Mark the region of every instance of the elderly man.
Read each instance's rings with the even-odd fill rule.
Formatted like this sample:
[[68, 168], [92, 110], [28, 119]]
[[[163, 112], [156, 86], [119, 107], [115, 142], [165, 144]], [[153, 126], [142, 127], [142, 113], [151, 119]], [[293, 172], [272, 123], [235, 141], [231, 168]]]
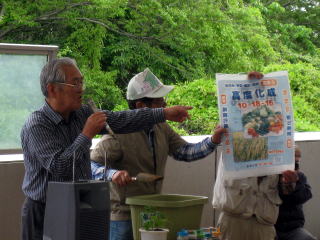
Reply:
[[[168, 155], [172, 156], [177, 160], [190, 162], [204, 157], [211, 153], [221, 141], [221, 136], [226, 130], [222, 128], [217, 128], [215, 134], [196, 144], [188, 143], [183, 139], [166, 123], [159, 123], [142, 131], [128, 134], [119, 134], [114, 137], [106, 134], [91, 153], [93, 174], [98, 178], [103, 175], [102, 166], [106, 152], [108, 157], [108, 163], [112, 169], [107, 172], [110, 179], [112, 179], [111, 194], [112, 207], [110, 229], [110, 240], [128, 240], [133, 239], [129, 206], [125, 205], [125, 198], [130, 196], [159, 193], [161, 187], [161, 183], [151, 183], [131, 182], [131, 176], [135, 176], [140, 172], [151, 173], [163, 176]], [[166, 105], [164, 98], [174, 87], [163, 85], [160, 81], [149, 69], [145, 69], [144, 71], [136, 75], [130, 80], [127, 90], [127, 98], [130, 109], [153, 108], [165, 107]]]
[[45, 102], [42, 108], [32, 113], [23, 126], [21, 133], [21, 138], [25, 168], [25, 174], [22, 188], [26, 198], [22, 208], [22, 239], [42, 239], [47, 186], [49, 181], [70, 181], [72, 177], [72, 160], [75, 153], [75, 179], [91, 179], [91, 174], [89, 152], [92, 138], [97, 134], [104, 131], [106, 120], [115, 133], [128, 133], [144, 129], [148, 129], [158, 122], [164, 122], [165, 120], [184, 121], [188, 116], [187, 110], [191, 107], [176, 106], [171, 108], [145, 109], [134, 111], [115, 112], [103, 111], [94, 113], [88, 105], [82, 105], [83, 85], [84, 87], [83, 77], [74, 60], [69, 58], [60, 58], [52, 61], [45, 65], [41, 73], [40, 79], [41, 89], [45, 98]]

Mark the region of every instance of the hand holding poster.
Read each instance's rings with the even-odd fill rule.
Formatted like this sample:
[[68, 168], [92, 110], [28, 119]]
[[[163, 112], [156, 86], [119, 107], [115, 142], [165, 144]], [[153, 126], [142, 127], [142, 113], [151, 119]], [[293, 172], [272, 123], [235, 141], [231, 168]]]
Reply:
[[218, 91], [220, 122], [222, 126], [228, 129], [228, 133], [223, 142], [223, 158], [225, 170], [225, 174], [227, 178], [238, 178], [278, 174], [285, 170], [294, 170], [294, 123], [293, 119], [291, 98], [287, 72], [284, 71], [267, 74], [261, 79], [248, 80], [245, 74], [216, 74]]

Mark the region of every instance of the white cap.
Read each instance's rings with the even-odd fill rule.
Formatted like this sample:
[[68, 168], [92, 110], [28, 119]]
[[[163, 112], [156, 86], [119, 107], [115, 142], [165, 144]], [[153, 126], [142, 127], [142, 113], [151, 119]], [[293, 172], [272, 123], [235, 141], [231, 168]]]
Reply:
[[147, 67], [144, 71], [139, 73], [132, 78], [129, 82], [127, 89], [127, 100], [134, 100], [146, 97], [151, 98], [160, 98], [165, 96], [175, 87], [166, 85], [164, 85]]

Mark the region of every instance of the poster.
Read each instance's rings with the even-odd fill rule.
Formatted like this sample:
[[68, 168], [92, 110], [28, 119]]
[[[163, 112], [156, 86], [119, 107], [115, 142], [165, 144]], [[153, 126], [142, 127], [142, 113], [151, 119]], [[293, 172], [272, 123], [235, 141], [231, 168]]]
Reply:
[[247, 80], [247, 74], [216, 74], [218, 93], [218, 98], [220, 122], [222, 126], [228, 129], [228, 133], [224, 139], [222, 145], [223, 149], [222, 151], [226, 177], [237, 178], [278, 174], [285, 170], [294, 170], [294, 123], [292, 109], [292, 104], [287, 71], [282, 71], [266, 74], [261, 80]]

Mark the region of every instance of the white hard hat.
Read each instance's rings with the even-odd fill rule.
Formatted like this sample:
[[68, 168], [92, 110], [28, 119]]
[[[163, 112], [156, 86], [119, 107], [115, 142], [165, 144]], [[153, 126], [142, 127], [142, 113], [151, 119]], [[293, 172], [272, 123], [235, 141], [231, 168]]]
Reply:
[[130, 80], [127, 89], [127, 100], [134, 100], [146, 97], [151, 98], [160, 98], [165, 96], [174, 88], [173, 86], [165, 85], [147, 68], [144, 71], [137, 74]]

